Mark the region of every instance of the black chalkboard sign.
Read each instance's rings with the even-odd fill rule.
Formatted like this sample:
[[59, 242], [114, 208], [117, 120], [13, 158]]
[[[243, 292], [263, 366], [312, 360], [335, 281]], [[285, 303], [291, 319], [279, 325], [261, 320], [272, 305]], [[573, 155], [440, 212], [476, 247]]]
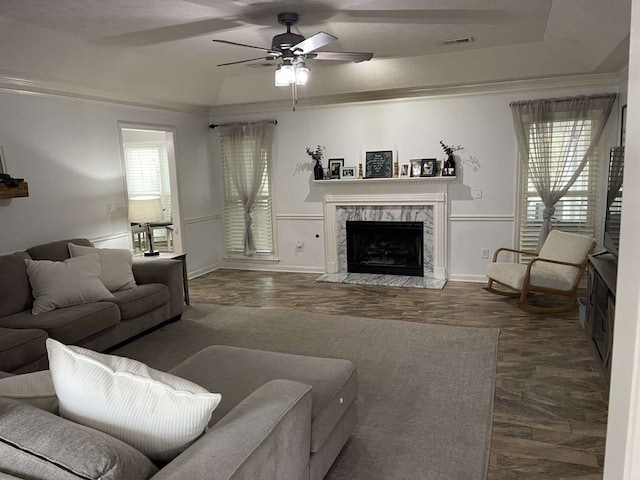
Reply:
[[365, 178], [391, 178], [393, 173], [393, 154], [391, 150], [387, 150], [385, 151], [376, 151], [366, 152], [365, 162], [366, 168]]

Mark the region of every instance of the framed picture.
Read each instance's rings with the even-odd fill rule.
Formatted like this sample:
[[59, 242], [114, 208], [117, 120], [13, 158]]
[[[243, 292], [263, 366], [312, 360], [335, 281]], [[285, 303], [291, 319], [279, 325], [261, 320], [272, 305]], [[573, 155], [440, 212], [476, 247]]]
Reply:
[[421, 172], [420, 177], [431, 177], [436, 175], [436, 158], [432, 158], [428, 159], [421, 159]]
[[436, 176], [441, 176], [442, 170], [442, 164], [443, 164], [442, 160], [437, 160], [436, 163]]
[[420, 159], [413, 159], [411, 160], [410, 161], [410, 176], [413, 177], [419, 177], [421, 176], [422, 168], [422, 160]]
[[355, 179], [356, 177], [356, 167], [349, 166], [347, 167], [341, 167], [340, 170], [340, 178], [343, 179]]
[[365, 178], [392, 178], [393, 174], [393, 154], [392, 150], [385, 150], [383, 151], [367, 151], [365, 157]]
[[408, 163], [402, 163], [400, 167], [400, 177], [408, 177], [410, 173], [410, 164]]
[[333, 159], [329, 159], [328, 163], [329, 177], [331, 179], [336, 178], [340, 178], [341, 169], [344, 165], [344, 158], [335, 158]]
[[8, 174], [7, 169], [5, 161], [5, 158], [2, 145], [1, 147], [0, 145], [0, 173], [6, 174], [7, 172]]

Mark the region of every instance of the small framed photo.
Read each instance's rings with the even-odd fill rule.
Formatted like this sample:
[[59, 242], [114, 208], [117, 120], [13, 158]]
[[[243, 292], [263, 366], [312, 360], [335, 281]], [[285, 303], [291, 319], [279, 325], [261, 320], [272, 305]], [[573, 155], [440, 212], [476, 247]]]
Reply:
[[356, 177], [356, 167], [349, 166], [347, 167], [341, 167], [340, 170], [340, 178], [343, 179], [355, 179]]
[[435, 175], [437, 176], [441, 176], [442, 170], [442, 160], [437, 160], [436, 163], [436, 168]]
[[436, 175], [436, 158], [432, 158], [428, 159], [421, 159], [421, 177], [431, 177]]
[[0, 146], [0, 173], [5, 174], [9, 173], [7, 171], [7, 170], [3, 148], [4, 147]]
[[344, 158], [333, 158], [328, 161], [329, 179], [340, 178], [341, 169], [344, 165]]
[[400, 177], [408, 177], [410, 173], [410, 164], [408, 163], [402, 163], [400, 167]]
[[411, 160], [410, 161], [410, 176], [413, 177], [419, 177], [421, 176], [422, 168], [422, 160], [420, 159], [413, 159]]

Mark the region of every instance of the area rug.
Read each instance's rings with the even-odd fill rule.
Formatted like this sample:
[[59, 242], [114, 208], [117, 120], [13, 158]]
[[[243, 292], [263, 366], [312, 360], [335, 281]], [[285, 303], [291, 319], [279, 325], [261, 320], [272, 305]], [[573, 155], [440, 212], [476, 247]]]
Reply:
[[186, 310], [181, 321], [168, 325], [116, 350], [114, 354], [135, 358], [159, 369], [168, 370], [209, 344], [219, 344], [315, 356], [351, 359], [357, 367], [359, 380], [358, 423], [352, 436], [327, 475], [326, 480], [480, 480], [486, 478], [490, 445], [498, 336], [498, 329], [442, 326], [407, 322], [298, 312], [272, 309], [196, 304]]

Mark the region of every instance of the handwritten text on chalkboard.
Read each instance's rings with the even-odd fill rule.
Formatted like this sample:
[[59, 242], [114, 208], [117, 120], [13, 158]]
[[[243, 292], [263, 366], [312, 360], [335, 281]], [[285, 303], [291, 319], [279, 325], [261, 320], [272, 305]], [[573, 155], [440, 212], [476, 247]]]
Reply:
[[366, 152], [365, 162], [366, 166], [366, 178], [391, 178], [393, 171], [393, 154], [391, 150], [387, 150], [383, 151], [372, 151]]

